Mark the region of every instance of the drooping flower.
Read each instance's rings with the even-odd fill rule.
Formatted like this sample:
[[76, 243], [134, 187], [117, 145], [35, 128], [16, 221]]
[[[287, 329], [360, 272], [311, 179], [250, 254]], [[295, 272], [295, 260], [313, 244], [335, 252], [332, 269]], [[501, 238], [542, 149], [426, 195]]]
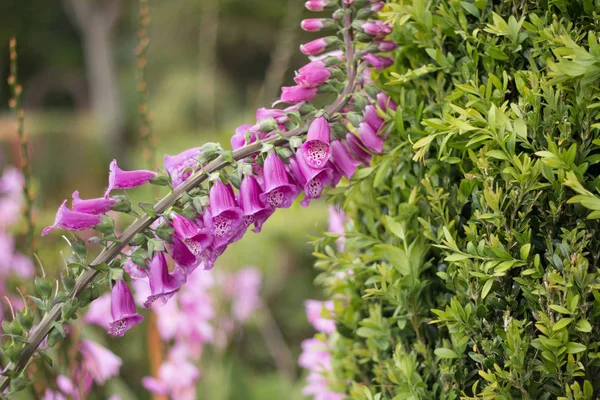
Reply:
[[[236, 150], [243, 147], [247, 144], [246, 141], [246, 135], [253, 126], [248, 124], [243, 124], [236, 128], [235, 133], [230, 139], [230, 143], [233, 150]], [[251, 134], [247, 136], [249, 136], [249, 141], [250, 143], [256, 140], [255, 135]]]
[[382, 1], [375, 1], [377, 2], [373, 2], [370, 6], [370, 10], [373, 12], [378, 12], [382, 10], [385, 5], [386, 4]]
[[168, 266], [163, 252], [156, 252], [149, 263], [149, 282], [151, 294], [144, 303], [144, 307], [149, 307], [156, 301], [160, 299], [164, 305], [180, 288], [185, 281], [185, 275], [181, 269], [176, 269], [171, 273], [169, 273]]
[[201, 256], [205, 250], [212, 243], [212, 237], [209, 229], [205, 228], [201, 218], [197, 219], [196, 222], [190, 220], [176, 213], [172, 213], [172, 223], [174, 230], [174, 234], [188, 247], [189, 251], [197, 257]]
[[333, 333], [336, 329], [335, 321], [329, 317], [324, 317], [323, 314], [325, 313], [332, 314], [334, 306], [333, 301], [325, 301], [325, 302], [314, 300], [306, 300], [304, 303], [307, 317], [310, 324], [319, 332], [329, 334]]
[[306, 87], [298, 85], [299, 86], [282, 87], [282, 94], [280, 100], [281, 102], [290, 103], [297, 103], [309, 101], [313, 100], [317, 95], [318, 89], [313, 87]]
[[273, 118], [276, 122], [281, 123], [285, 123], [288, 119], [286, 111], [281, 109], [268, 109], [263, 107], [256, 110], [256, 118], [257, 122], [265, 120], [269, 118]]
[[147, 170], [140, 170], [124, 171], [119, 168], [116, 160], [113, 160], [110, 165], [109, 184], [104, 196], [108, 196], [113, 189], [128, 189], [140, 186], [145, 184], [158, 175], [155, 172]]
[[114, 336], [123, 336], [126, 331], [143, 320], [143, 316], [137, 313], [136, 308], [132, 294], [126, 283], [122, 280], [118, 280], [112, 289], [111, 306], [111, 312], [113, 320], [110, 324], [110, 328], [108, 333]]
[[303, 54], [308, 55], [317, 55], [321, 53], [331, 44], [331, 40], [328, 38], [319, 38], [304, 44], [300, 45], [300, 50]]
[[334, 21], [330, 19], [326, 18], [312, 18], [310, 19], [306, 19], [301, 22], [301, 28], [308, 32], [315, 32], [334, 27], [335, 25]]
[[45, 228], [42, 232], [43, 237], [55, 229], [63, 229], [73, 231], [85, 230], [93, 227], [101, 222], [101, 217], [99, 216], [76, 211], [69, 210], [67, 207], [67, 200], [65, 200], [59, 208], [55, 217], [54, 224]]
[[84, 321], [89, 324], [95, 324], [107, 330], [110, 329], [110, 325], [112, 321], [111, 316], [111, 293], [105, 293], [95, 300], [90, 303], [88, 310], [84, 318]]
[[381, 52], [389, 52], [395, 50], [398, 46], [397, 42], [391, 41], [376, 41], [376, 43], [378, 47]]
[[165, 170], [172, 180], [172, 186], [175, 188], [185, 181], [199, 165], [199, 161], [202, 151], [201, 147], [197, 147], [186, 150], [179, 154], [174, 156], [166, 155], [164, 157], [164, 164]]
[[299, 69], [294, 80], [297, 84], [306, 87], [315, 87], [320, 85], [324, 83], [328, 80], [331, 75], [331, 73], [322, 61], [313, 61]]
[[338, 140], [331, 142], [331, 160], [336, 169], [349, 180], [352, 177], [360, 163], [359, 161], [354, 160], [342, 142]]
[[79, 191], [76, 190], [72, 195], [72, 210], [88, 214], [92, 214], [96, 215], [105, 213], [109, 211], [111, 206], [115, 204], [117, 201], [107, 196], [99, 198], [88, 199], [84, 200], [80, 198]]
[[381, 153], [383, 149], [384, 140], [378, 136], [374, 129], [368, 124], [366, 122], [362, 122], [359, 126], [358, 131], [360, 138], [360, 140], [364, 145], [367, 150], [377, 153]]
[[368, 21], [362, 24], [362, 28], [364, 32], [370, 35], [381, 37], [388, 35], [392, 32], [391, 26], [384, 22], [385, 21], [376, 20], [374, 21]]
[[357, 136], [352, 133], [347, 133], [346, 138], [348, 148], [354, 159], [361, 162], [364, 165], [369, 165], [371, 161], [372, 156], [364, 149], [364, 145]]
[[218, 179], [211, 188], [209, 193], [210, 209], [210, 217], [205, 219], [206, 226], [209, 228], [219, 245], [227, 243], [228, 239], [232, 238], [242, 223], [243, 211], [239, 208], [235, 198], [233, 190], [229, 184], [226, 185]]
[[314, 168], [323, 168], [331, 153], [330, 144], [330, 129], [328, 121], [322, 116], [315, 119], [311, 124], [307, 135], [306, 142], [302, 145], [301, 150], [302, 157], [305, 159], [308, 165]]
[[121, 358], [118, 357], [109, 350], [90, 340], [82, 339], [80, 342], [80, 349], [82, 356], [82, 366], [86, 372], [90, 374], [94, 381], [98, 384], [102, 385], [111, 377], [118, 375], [122, 362]]
[[[323, 189], [331, 184], [333, 178], [333, 174], [331, 168], [314, 168], [309, 165], [304, 157], [298, 157], [294, 158], [297, 163], [298, 173], [294, 174], [301, 176], [302, 183], [306, 197], [302, 200], [301, 205], [305, 207], [309, 205], [311, 199], [315, 199], [320, 197]], [[289, 163], [295, 163], [292, 158]]]
[[169, 254], [178, 266], [182, 268], [185, 274], [188, 275], [197, 268], [202, 261], [202, 258], [197, 256], [193, 253], [190, 250], [183, 240], [179, 238], [175, 233], [171, 237], [171, 243], [165, 242], [165, 246]]
[[377, 113], [376, 107], [373, 105], [369, 105], [365, 107], [363, 114], [364, 116], [364, 121], [377, 133], [381, 127], [384, 123], [384, 121]]
[[263, 203], [268, 204], [276, 208], [289, 208], [299, 193], [298, 188], [290, 182], [289, 174], [286, 171], [285, 166], [274, 151], [271, 151], [265, 159], [264, 168], [264, 192], [259, 196]]
[[389, 108], [390, 109], [396, 111], [397, 109], [397, 105], [386, 94], [380, 91], [377, 95], [377, 103], [380, 108], [385, 111]]
[[382, 70], [392, 65], [393, 65], [394, 61], [392, 57], [385, 57], [377, 56], [371, 53], [368, 53], [361, 58], [365, 61], [366, 61], [377, 70]]
[[254, 232], [260, 232], [263, 224], [269, 216], [273, 214], [274, 208], [269, 205], [264, 203], [260, 198], [262, 191], [254, 176], [246, 176], [242, 181], [240, 188], [240, 196], [239, 198], [240, 206], [243, 211], [243, 224], [247, 227], [254, 223]]

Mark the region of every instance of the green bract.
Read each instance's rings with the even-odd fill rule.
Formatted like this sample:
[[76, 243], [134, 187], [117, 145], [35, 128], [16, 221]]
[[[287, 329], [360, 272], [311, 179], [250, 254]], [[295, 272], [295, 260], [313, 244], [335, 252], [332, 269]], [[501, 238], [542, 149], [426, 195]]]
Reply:
[[[378, 84], [399, 104], [395, 117], [396, 125], [386, 143], [388, 154], [375, 158], [373, 168], [358, 171], [349, 187], [332, 191], [332, 201], [343, 206], [352, 221], [346, 225], [347, 239], [344, 252], [333, 251], [335, 237], [327, 235], [317, 241], [317, 267], [324, 270], [319, 279], [335, 302], [338, 332], [334, 335], [332, 388], [350, 387], [351, 399], [592, 399], [600, 396], [600, 225], [600, 48], [596, 35], [600, 22], [600, 3], [590, 0], [530, 1], [395, 0], [379, 15], [395, 26], [391, 38], [398, 43], [395, 65], [377, 75]], [[340, 271], [353, 271], [341, 279]]]

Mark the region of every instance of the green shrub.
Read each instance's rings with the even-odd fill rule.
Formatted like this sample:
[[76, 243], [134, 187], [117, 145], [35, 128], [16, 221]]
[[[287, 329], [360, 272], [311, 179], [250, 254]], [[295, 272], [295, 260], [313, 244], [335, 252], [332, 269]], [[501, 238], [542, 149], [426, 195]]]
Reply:
[[[327, 234], [316, 242], [317, 267], [324, 270], [319, 279], [336, 303], [338, 333], [333, 337], [334, 388], [348, 387], [352, 399], [591, 399], [600, 397], [600, 278], [597, 273], [600, 259], [600, 131], [600, 48], [595, 33], [600, 28], [600, 2], [589, 0], [525, 1], [396, 0], [380, 15], [394, 24], [395, 66], [377, 76], [379, 84], [397, 102], [396, 129], [387, 140], [387, 154], [376, 159], [373, 167], [357, 172], [350, 187], [333, 190], [332, 201], [341, 204], [351, 218], [344, 252], [333, 251], [335, 235]], [[339, 271], [352, 271], [347, 279], [339, 279]]]

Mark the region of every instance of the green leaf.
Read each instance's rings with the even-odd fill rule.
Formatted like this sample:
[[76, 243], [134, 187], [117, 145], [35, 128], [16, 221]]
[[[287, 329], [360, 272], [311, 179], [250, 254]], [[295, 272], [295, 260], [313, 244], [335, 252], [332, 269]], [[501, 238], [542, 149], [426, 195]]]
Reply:
[[437, 348], [434, 350], [435, 356], [436, 354], [439, 358], [446, 359], [454, 359], [459, 358], [459, 356], [454, 350], [447, 348]]
[[549, 305], [549, 308], [562, 314], [570, 314], [570, 311], [566, 308], [564, 306], [554, 305]]
[[586, 333], [588, 333], [592, 331], [592, 327], [590, 323], [586, 320], [584, 319], [582, 319], [577, 322], [575, 327], [578, 331]]
[[552, 328], [555, 332], [559, 331], [567, 327], [572, 321], [572, 319], [570, 318], [563, 318], [556, 322]]
[[487, 296], [491, 289], [493, 285], [495, 279], [491, 278], [485, 282], [485, 283], [482, 290], [481, 296], [482, 300]]
[[156, 216], [156, 212], [155, 214], [154, 206], [151, 204], [139, 202], [138, 205], [146, 214], [153, 218], [157, 217]]
[[585, 345], [578, 343], [572, 342], [568, 342], [566, 345], [567, 353], [570, 354], [575, 354], [580, 353], [586, 351], [587, 347]]

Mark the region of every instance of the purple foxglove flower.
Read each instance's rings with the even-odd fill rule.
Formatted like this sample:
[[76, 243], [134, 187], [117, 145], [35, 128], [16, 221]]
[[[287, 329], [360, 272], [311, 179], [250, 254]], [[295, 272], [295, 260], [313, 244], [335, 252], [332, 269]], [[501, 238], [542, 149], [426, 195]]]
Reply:
[[72, 195], [72, 210], [88, 214], [92, 214], [96, 215], [105, 213], [109, 211], [111, 206], [117, 202], [115, 200], [107, 196], [101, 198], [87, 199], [85, 200], [81, 199], [78, 191], [74, 191]]
[[393, 58], [389, 57], [383, 57], [377, 56], [371, 53], [369, 53], [364, 56], [361, 58], [365, 61], [366, 61], [377, 70], [382, 70], [389, 67], [389, 66], [393, 65], [394, 61]]
[[55, 229], [63, 229], [73, 231], [84, 230], [92, 228], [101, 222], [100, 216], [76, 211], [72, 211], [67, 208], [67, 200], [65, 200], [59, 208], [55, 217], [54, 224], [45, 228], [42, 232], [43, 237]]
[[155, 172], [147, 170], [142, 170], [124, 171], [119, 168], [115, 159], [110, 163], [109, 185], [105, 193], [106, 197], [114, 189], [128, 189], [140, 186], [145, 184], [153, 178], [157, 176]]
[[370, 5], [370, 10], [373, 12], [378, 12], [382, 10], [385, 4], [383, 1], [377, 1]]
[[268, 204], [276, 208], [289, 208], [299, 193], [298, 188], [290, 182], [289, 176], [283, 163], [274, 151], [269, 153], [265, 160], [264, 167], [264, 192], [259, 196], [263, 203]]
[[164, 155], [164, 166], [166, 171], [171, 178], [173, 187], [175, 188], [185, 181], [199, 165], [199, 161], [202, 151], [201, 147], [197, 147], [186, 150], [176, 156]]
[[343, 176], [341, 172], [337, 170], [337, 169], [334, 164], [330, 161], [328, 161], [325, 167], [332, 171], [332, 178], [330, 184], [330, 186], [335, 188], [340, 181]]
[[90, 340], [82, 339], [80, 342], [80, 349], [82, 357], [82, 362], [84, 370], [89, 373], [95, 382], [101, 385], [105, 383], [111, 377], [118, 375], [122, 362], [121, 358], [118, 357], [109, 350]]
[[200, 257], [204, 251], [212, 242], [212, 237], [210, 231], [204, 227], [202, 219], [196, 220], [203, 226], [199, 226], [194, 222], [176, 213], [172, 213], [172, 224], [175, 232], [173, 233], [188, 247], [189, 251], [197, 257]]
[[377, 113], [376, 107], [373, 105], [367, 105], [364, 110], [364, 121], [377, 133], [381, 127], [384, 123], [384, 121]]
[[314, 61], [310, 63], [299, 69], [294, 80], [297, 84], [306, 87], [315, 87], [320, 85], [324, 83], [328, 80], [332, 73], [327, 69], [322, 61]]
[[330, 318], [332, 317], [323, 317], [324, 310], [327, 310], [325, 314], [332, 315], [333, 313], [334, 305], [333, 301], [325, 301], [325, 302], [314, 300], [306, 300], [304, 303], [308, 322], [319, 332], [330, 334], [336, 331], [335, 321]]
[[282, 94], [280, 100], [281, 102], [292, 103], [298, 103], [313, 100], [317, 95], [317, 88], [312, 88], [301, 86], [293, 86], [289, 87], [282, 87]]
[[385, 110], [390, 109], [395, 111], [397, 110], [397, 106], [385, 93], [381, 92], [380, 91], [377, 95], [377, 103], [380, 108], [385, 111]]
[[[143, 279], [148, 276], [148, 272], [133, 262], [130, 257], [122, 257], [123, 262], [122, 267], [125, 272], [133, 279]], [[133, 248], [130, 248], [122, 252], [127, 255], [131, 255], [137, 248], [137, 247]]]
[[253, 223], [255, 225], [254, 232], [260, 232], [263, 224], [270, 215], [274, 212], [274, 208], [269, 205], [265, 205], [260, 199], [260, 195], [262, 190], [257, 181], [253, 176], [246, 176], [242, 181], [240, 189], [240, 206], [244, 213], [243, 218], [243, 223], [246, 228]]
[[168, 266], [163, 252], [156, 252], [149, 264], [149, 282], [151, 294], [144, 303], [144, 306], [148, 308], [156, 301], [160, 299], [162, 304], [165, 304], [180, 288], [185, 281], [185, 275], [182, 269], [175, 269], [173, 273], [169, 273]]
[[276, 122], [281, 123], [285, 123], [288, 119], [287, 114], [285, 110], [277, 109], [268, 109], [263, 107], [256, 110], [256, 118], [257, 122], [268, 119], [269, 118], [273, 118]]
[[327, 48], [330, 43], [331, 45], [329, 38], [319, 38], [310, 42], [300, 45], [300, 50], [303, 54], [308, 55], [317, 55], [323, 52]]
[[238, 206], [231, 186], [224, 184], [218, 179], [211, 188], [209, 193], [210, 209], [210, 217], [207, 226], [211, 231], [216, 240], [225, 242], [233, 236], [242, 223], [243, 212]]
[[333, 164], [338, 171], [348, 179], [352, 177], [356, 170], [360, 162], [354, 160], [342, 142], [338, 140], [331, 142], [331, 147], [332, 151], [331, 158]]
[[374, 82], [371, 76], [372, 71], [373, 70], [369, 68], [365, 68], [362, 72], [360, 76], [361, 83], [363, 86], [373, 84]]
[[114, 336], [123, 336], [126, 331], [143, 320], [143, 316], [137, 313], [136, 308], [132, 294], [128, 286], [123, 280], [119, 280], [113, 287], [111, 301], [111, 312], [113, 320], [110, 324], [110, 328], [108, 333]]
[[[246, 134], [253, 126], [248, 124], [244, 124], [236, 128], [235, 133], [231, 138], [231, 146], [234, 151], [245, 146], [246, 144]], [[256, 138], [253, 134], [250, 138], [251, 142], [256, 140]]]
[[174, 233], [171, 237], [171, 243], [164, 243], [167, 251], [171, 257], [180, 268], [182, 268], [183, 272], [187, 275], [191, 274], [198, 266], [201, 263], [202, 259], [191, 252], [187, 245]]
[[311, 124], [307, 136], [306, 141], [301, 148], [301, 154], [306, 161], [308, 165], [314, 168], [323, 168], [331, 153], [330, 144], [330, 130], [328, 122], [323, 116], [316, 118]]
[[314, 168], [309, 165], [304, 157], [300, 156], [301, 157], [296, 156], [296, 161], [298, 165], [298, 169], [304, 180], [303, 189], [304, 187], [305, 197], [300, 204], [304, 207], [308, 206], [311, 199], [315, 199], [320, 197], [323, 189], [331, 184], [333, 177], [333, 173], [331, 168]]
[[313, 18], [309, 19], [306, 19], [301, 22], [301, 28], [308, 32], [315, 32], [333, 27], [335, 25], [333, 20], [325, 18]]
[[396, 42], [392, 41], [376, 41], [376, 43], [378, 47], [381, 52], [389, 52], [395, 50], [398, 46]]
[[361, 142], [363, 143], [366, 149], [375, 153], [381, 153], [383, 149], [384, 140], [380, 137], [377, 134], [366, 122], [362, 122], [359, 126], [358, 132], [360, 137]]
[[95, 324], [107, 330], [110, 328], [110, 324], [112, 321], [110, 314], [111, 304], [111, 297], [110, 293], [105, 293], [91, 303], [87, 312], [84, 318], [84, 321], [89, 324]]
[[347, 141], [348, 148], [353, 157], [354, 158], [359, 161], [364, 165], [367, 166], [370, 164], [372, 156], [368, 152], [364, 150], [364, 145], [357, 136], [349, 132], [346, 137]]
[[323, 11], [324, 11], [327, 6], [332, 2], [328, 0], [309, 0], [305, 2], [305, 6], [308, 10], [316, 12]]
[[392, 32], [392, 27], [387, 24], [383, 21], [367, 21], [362, 26], [363, 31], [367, 34], [380, 37], [388, 35]]
[[331, 359], [332, 357], [327, 344], [316, 338], [305, 339], [301, 344], [302, 352], [298, 360], [299, 365], [304, 368], [316, 371], [327, 371], [331, 369]]

